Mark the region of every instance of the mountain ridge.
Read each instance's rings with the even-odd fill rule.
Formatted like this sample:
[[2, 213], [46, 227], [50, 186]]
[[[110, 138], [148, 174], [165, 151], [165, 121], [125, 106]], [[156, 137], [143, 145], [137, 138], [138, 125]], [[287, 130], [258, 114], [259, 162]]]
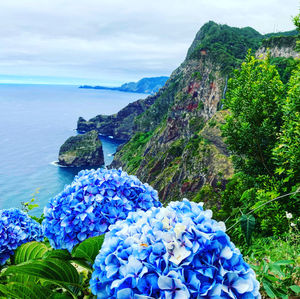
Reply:
[[147, 77], [143, 78], [136, 82], [130, 82], [122, 84], [120, 87], [115, 87], [95, 86], [85, 85], [79, 86], [79, 88], [90, 89], [112, 90], [125, 92], [142, 93], [154, 94], [155, 93], [163, 86], [168, 79], [170, 77], [164, 76], [161, 76], [157, 77]]

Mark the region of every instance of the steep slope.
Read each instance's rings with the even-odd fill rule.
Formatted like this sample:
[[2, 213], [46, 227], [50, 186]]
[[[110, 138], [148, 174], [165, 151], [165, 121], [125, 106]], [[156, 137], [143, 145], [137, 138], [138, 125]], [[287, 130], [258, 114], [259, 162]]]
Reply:
[[134, 132], [134, 119], [139, 115], [149, 108], [155, 101], [159, 97], [160, 93], [155, 94], [157, 95], [147, 97], [146, 99], [141, 99], [129, 104], [121, 110], [116, 114], [110, 115], [98, 115], [88, 121], [81, 117], [79, 117], [77, 124], [77, 132], [84, 133], [93, 130], [97, 130], [99, 134], [108, 136], [112, 136], [115, 138], [126, 141], [130, 139]]
[[201, 28], [187, 53], [187, 57], [180, 67], [175, 70], [155, 101], [147, 110], [135, 119], [135, 125], [133, 129], [136, 133], [116, 154], [111, 167], [120, 167], [132, 174], [136, 174], [140, 179], [149, 183], [159, 191], [160, 199], [166, 202], [186, 197], [196, 200], [200, 198], [204, 199], [201, 189], [205, 184], [211, 188], [221, 188], [233, 173], [232, 163], [221, 136], [220, 126], [227, 111], [218, 111], [221, 105], [221, 100], [226, 91], [227, 79], [232, 70], [240, 65], [249, 48], [257, 50], [261, 44], [263, 36], [251, 28], [233, 28], [226, 25], [219, 25], [211, 21]]
[[165, 84], [169, 77], [163, 76], [159, 77], [147, 78], [142, 79], [137, 82], [132, 82], [123, 84], [120, 88], [119, 90], [122, 91], [134, 92], [143, 93], [154, 93], [158, 91]]
[[72, 167], [91, 166], [100, 166], [104, 164], [104, 159], [102, 145], [101, 141], [99, 139], [97, 131], [94, 130], [89, 132], [82, 135], [73, 136], [67, 139], [64, 144], [60, 147], [58, 160], [60, 165]]

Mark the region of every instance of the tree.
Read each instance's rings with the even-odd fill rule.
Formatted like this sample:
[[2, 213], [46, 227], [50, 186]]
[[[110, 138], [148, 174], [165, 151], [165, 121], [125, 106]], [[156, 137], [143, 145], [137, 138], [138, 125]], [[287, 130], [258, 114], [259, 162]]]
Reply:
[[262, 60], [255, 59], [249, 52], [240, 70], [236, 70], [232, 79], [229, 80], [227, 93], [225, 103], [225, 108], [229, 108], [231, 112], [227, 119], [222, 131], [229, 149], [234, 154], [233, 159], [236, 169], [244, 172], [255, 177], [266, 174], [270, 176], [274, 174], [276, 167], [272, 158], [272, 150], [276, 141], [277, 135], [282, 124], [281, 100], [284, 95], [284, 86], [275, 67], [271, 65], [268, 57]]

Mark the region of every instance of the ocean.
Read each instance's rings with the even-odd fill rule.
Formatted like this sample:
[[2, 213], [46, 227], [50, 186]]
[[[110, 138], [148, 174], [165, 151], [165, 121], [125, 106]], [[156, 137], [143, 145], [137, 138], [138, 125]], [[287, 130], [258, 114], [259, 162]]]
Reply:
[[[39, 207], [32, 210], [31, 214], [38, 216], [42, 214], [44, 207], [50, 198], [62, 191], [65, 185], [71, 183], [74, 177], [81, 169], [77, 168], [59, 167], [53, 162], [57, 161], [59, 148], [68, 137], [76, 134], [76, 124], [79, 116], [89, 119], [99, 114], [114, 114], [131, 102], [141, 98], [145, 98], [146, 94], [129, 93], [105, 90], [80, 89], [76, 86], [64, 85], [40, 85], [0, 84], [0, 209], [15, 207], [21, 209], [21, 202], [27, 202], [34, 198]], [[100, 136], [103, 146], [105, 161], [106, 166], [113, 160], [113, 155], [120, 142], [111, 138]]]

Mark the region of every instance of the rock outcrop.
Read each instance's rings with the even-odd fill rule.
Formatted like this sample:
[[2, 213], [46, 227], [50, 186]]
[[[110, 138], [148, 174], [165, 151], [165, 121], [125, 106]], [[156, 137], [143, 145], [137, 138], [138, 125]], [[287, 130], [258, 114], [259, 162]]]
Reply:
[[145, 99], [138, 100], [129, 104], [121, 110], [116, 114], [112, 115], [98, 115], [88, 121], [81, 117], [79, 117], [77, 124], [77, 132], [84, 133], [93, 130], [97, 130], [99, 134], [110, 136], [121, 140], [128, 141], [132, 136], [135, 130], [134, 127], [134, 119], [150, 107], [159, 96], [161, 92], [158, 92], [156, 95], [150, 96]]
[[261, 58], [259, 57], [265, 58], [268, 52], [271, 57], [279, 57], [290, 58], [288, 57], [296, 58], [300, 58], [300, 54], [296, 50], [296, 37], [294, 36], [275, 36], [268, 39], [267, 39], [262, 42], [262, 46], [256, 51], [256, 57]]
[[75, 167], [88, 166], [99, 166], [104, 164], [104, 159], [101, 141], [100, 140], [97, 131], [93, 130], [89, 132], [81, 135], [73, 136], [67, 139], [64, 144], [60, 147], [59, 154], [59, 164], [65, 166]]

